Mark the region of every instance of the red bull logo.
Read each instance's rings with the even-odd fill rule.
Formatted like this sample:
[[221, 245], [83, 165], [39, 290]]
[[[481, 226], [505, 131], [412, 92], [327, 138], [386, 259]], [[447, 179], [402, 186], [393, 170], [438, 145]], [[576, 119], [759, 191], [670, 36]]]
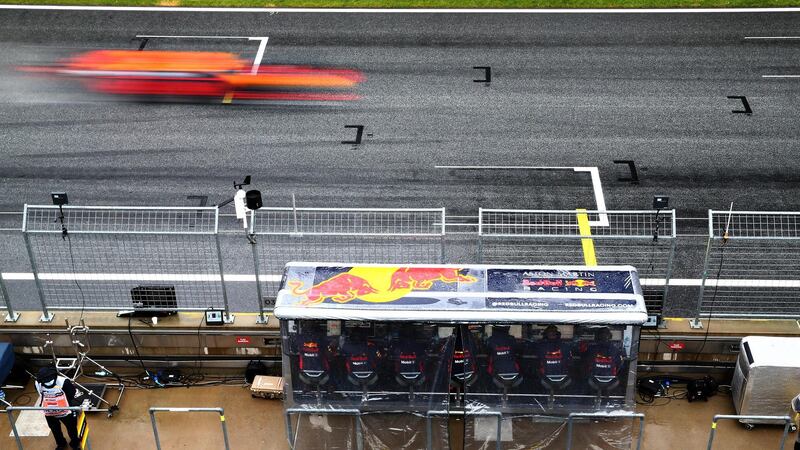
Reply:
[[593, 280], [578, 279], [574, 280], [567, 280], [566, 282], [566, 286], [583, 287], [596, 287], [596, 282]]
[[296, 281], [291, 281], [286, 284], [292, 288], [292, 294], [296, 296], [305, 296], [304, 304], [311, 304], [322, 303], [324, 300], [329, 299], [338, 303], [345, 303], [364, 295], [379, 292], [369, 284], [370, 283], [363, 278], [346, 273], [342, 273], [323, 281], [315, 285], [310, 289], [306, 290], [302, 290], [303, 283]]
[[558, 279], [538, 279], [532, 280], [528, 279], [524, 279], [522, 284], [526, 286], [547, 287], [562, 287], [564, 284], [564, 280]]
[[457, 268], [411, 267], [400, 268], [392, 267], [354, 267], [346, 272], [340, 273], [318, 283], [307, 289], [303, 289], [303, 283], [299, 281], [288, 281], [287, 285], [294, 296], [303, 298], [301, 305], [310, 305], [322, 303], [327, 300], [338, 303], [346, 303], [356, 299], [374, 303], [382, 303], [391, 302], [401, 298], [413, 290], [430, 290], [436, 282], [445, 283], [473, 283], [479, 280], [475, 277], [461, 274], [461, 270]]
[[477, 281], [475, 277], [461, 274], [458, 268], [402, 268], [394, 272], [391, 277], [390, 290], [404, 289], [421, 290], [428, 290], [433, 286], [433, 282], [438, 281], [446, 283], [455, 283], [459, 282], [470, 283]]

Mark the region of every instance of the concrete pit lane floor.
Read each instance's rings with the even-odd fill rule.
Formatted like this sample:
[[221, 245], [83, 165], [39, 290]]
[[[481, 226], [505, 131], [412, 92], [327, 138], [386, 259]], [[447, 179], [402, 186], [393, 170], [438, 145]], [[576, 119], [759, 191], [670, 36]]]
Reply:
[[[92, 450], [135, 450], [156, 448], [148, 412], [148, 407], [224, 407], [231, 449], [254, 449], [275, 450], [288, 448], [281, 401], [251, 397], [249, 389], [243, 385], [226, 385], [160, 389], [127, 389], [123, 398], [120, 411], [110, 420], [103, 412], [88, 415]], [[735, 414], [730, 395], [720, 394], [708, 400], [690, 403], [685, 400], [656, 399], [655, 406], [638, 406], [639, 411], [647, 414], [643, 448], [647, 450], [706, 449], [713, 414]], [[211, 413], [157, 413], [157, 417], [162, 449], [218, 450], [224, 449], [219, 416]], [[759, 426], [750, 432], [734, 421], [720, 421], [714, 444], [714, 449], [778, 449], [782, 430], [779, 426]], [[31, 406], [36, 399], [31, 383], [24, 391], [14, 390], [8, 391], [8, 398], [17, 406]], [[24, 450], [51, 450], [55, 447], [52, 436], [22, 438]], [[7, 418], [0, 419], [0, 449], [16, 449]], [[457, 424], [451, 428], [451, 449], [461, 449], [463, 433]], [[306, 449], [339, 448], [322, 445], [322, 428], [318, 428], [307, 442], [315, 443]], [[790, 432], [786, 447], [790, 449], [796, 434]], [[586, 447], [576, 438], [576, 449]], [[372, 446], [366, 440], [365, 449], [380, 448]], [[470, 445], [465, 448], [480, 448], [480, 445]], [[109, 390], [107, 395], [114, 396], [116, 391]], [[564, 448], [560, 445], [547, 448]], [[425, 430], [417, 430], [420, 436]]]

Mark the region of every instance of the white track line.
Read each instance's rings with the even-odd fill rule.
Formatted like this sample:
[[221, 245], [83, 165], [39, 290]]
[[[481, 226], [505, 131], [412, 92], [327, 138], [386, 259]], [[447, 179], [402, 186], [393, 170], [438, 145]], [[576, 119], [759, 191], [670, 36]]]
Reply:
[[[220, 281], [219, 275], [200, 274], [112, 274], [90, 273], [42, 273], [38, 276], [41, 280], [72, 281], [76, 280], [81, 281]], [[706, 279], [706, 286], [735, 287], [770, 287], [793, 288], [800, 287], [800, 280], [766, 280], [744, 279]], [[7, 281], [34, 281], [33, 273], [2, 273], [2, 278]], [[669, 286], [682, 286], [687, 287], [698, 286], [702, 285], [702, 279], [694, 279], [674, 278], [669, 281]], [[255, 276], [251, 274], [225, 274], [224, 278], [226, 282], [255, 282]], [[640, 283], [644, 286], [663, 286], [666, 281], [662, 278], [641, 278]], [[260, 279], [265, 282], [280, 282], [282, 275], [275, 274], [261, 274]]]
[[[606, 211], [606, 206], [598, 167], [580, 167], [558, 166], [437, 166], [434, 168], [443, 169], [468, 170], [544, 170], [548, 171], [553, 170], [570, 170], [576, 172], [587, 172], [590, 174], [596, 205], [596, 211]], [[589, 221], [590, 226], [609, 226], [608, 214], [599, 214], [599, 221]]]
[[348, 13], [389, 14], [540, 14], [686, 14], [731, 13], [775, 13], [800, 12], [800, 8], [795, 7], [783, 8], [718, 8], [632, 9], [429, 9], [382, 9], [360, 8], [232, 8], [166, 7], [119, 7], [97, 6], [37, 5], [0, 5], [0, 9], [27, 10], [106, 11], [159, 12], [199, 12], [206, 13], [219, 12], [228, 13], [232, 12], [251, 13], [327, 13], [331, 14]]
[[248, 39], [252, 41], [255, 40], [259, 40], [260, 42], [258, 50], [254, 60], [251, 73], [255, 75], [258, 71], [258, 69], [262, 61], [266, 47], [269, 37], [251, 37]]
[[221, 36], [199, 35], [135, 35], [136, 38], [151, 39], [159, 38], [186, 39], [236, 39], [240, 40], [257, 39], [264, 39], [260, 37], [238, 36]]
[[800, 36], [786, 36], [770, 37], [760, 36], [757, 36], [753, 37], [744, 37], [745, 40], [800, 40]]
[[800, 75], [762, 75], [762, 78], [800, 78]]
[[[186, 281], [220, 281], [219, 275], [199, 274], [112, 274], [90, 273], [42, 273], [38, 275], [41, 280], [74, 281]], [[255, 275], [239, 274], [225, 274], [224, 279], [229, 282], [256, 282]], [[15, 280], [34, 281], [33, 273], [2, 273], [2, 278], [6, 281]], [[283, 275], [274, 275], [262, 274], [260, 277], [261, 281], [280, 281]]]

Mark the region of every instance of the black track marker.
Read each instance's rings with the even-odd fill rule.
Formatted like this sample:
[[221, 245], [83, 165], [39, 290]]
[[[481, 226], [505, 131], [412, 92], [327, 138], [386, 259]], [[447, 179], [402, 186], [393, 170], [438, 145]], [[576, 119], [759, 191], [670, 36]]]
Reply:
[[[204, 208], [207, 204], [208, 200], [208, 196], [204, 195], [188, 195], [186, 198], [189, 200], [199, 200], [199, 206]], [[197, 210], [197, 216], [201, 216], [201, 211]]]
[[208, 200], [208, 196], [202, 195], [189, 195], [186, 197], [188, 200], [192, 200], [196, 199], [200, 201], [200, 202], [199, 206], [204, 207], [207, 205]]
[[732, 110], [732, 113], [741, 113], [751, 115], [753, 112], [749, 105], [749, 104], [745, 96], [727, 96], [728, 99], [738, 100], [742, 100], [741, 101], [744, 107], [744, 110]]
[[482, 70], [481, 69], [485, 71], [485, 79], [479, 80], [472, 80], [475, 82], [486, 83], [490, 83], [491, 81], [491, 67], [489, 66], [473, 66], [473, 69], [480, 70]]
[[354, 141], [341, 141], [342, 144], [346, 144], [355, 145], [361, 144], [364, 127], [363, 125], [345, 125], [345, 128], [355, 128], [357, 129], [356, 133], [356, 137]]
[[639, 179], [634, 160], [614, 160], [613, 163], [616, 164], [624, 164], [628, 165], [630, 171], [631, 177], [622, 177], [618, 178], [618, 181], [626, 182], [630, 182], [633, 184], [639, 184]]
[[[141, 41], [138, 50], [140, 51], [144, 50], [145, 47], [149, 41], [149, 39], [147, 38], [141, 38]], [[140, 38], [138, 38], [133, 39], [136, 40]]]

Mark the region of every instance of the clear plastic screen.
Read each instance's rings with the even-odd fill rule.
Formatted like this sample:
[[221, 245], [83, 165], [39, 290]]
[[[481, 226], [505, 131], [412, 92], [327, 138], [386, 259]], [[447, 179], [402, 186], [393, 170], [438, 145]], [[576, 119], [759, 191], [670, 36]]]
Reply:
[[[553, 324], [461, 325], [456, 354], [460, 351], [473, 355], [474, 374], [465, 382], [463, 404], [466, 414], [463, 424], [464, 449], [496, 449], [498, 416], [503, 449], [549, 448], [564, 448], [566, 444], [567, 418], [570, 413], [599, 413], [634, 411], [633, 386], [635, 382], [636, 350], [638, 343], [638, 327], [624, 326]], [[573, 426], [573, 448], [589, 448], [606, 449], [629, 448], [634, 427], [630, 418], [593, 419], [575, 418]]]
[[449, 363], [455, 339], [455, 328], [431, 323], [369, 322], [337, 320], [285, 320], [281, 322], [285, 388], [285, 408], [301, 418], [292, 420], [298, 426], [315, 431], [307, 434], [297, 431], [296, 448], [358, 448], [354, 443], [357, 419], [364, 448], [425, 448], [429, 427], [434, 448], [447, 447], [447, 420], [440, 416], [431, 417], [429, 426], [426, 418], [429, 411], [447, 411], [449, 391]]

